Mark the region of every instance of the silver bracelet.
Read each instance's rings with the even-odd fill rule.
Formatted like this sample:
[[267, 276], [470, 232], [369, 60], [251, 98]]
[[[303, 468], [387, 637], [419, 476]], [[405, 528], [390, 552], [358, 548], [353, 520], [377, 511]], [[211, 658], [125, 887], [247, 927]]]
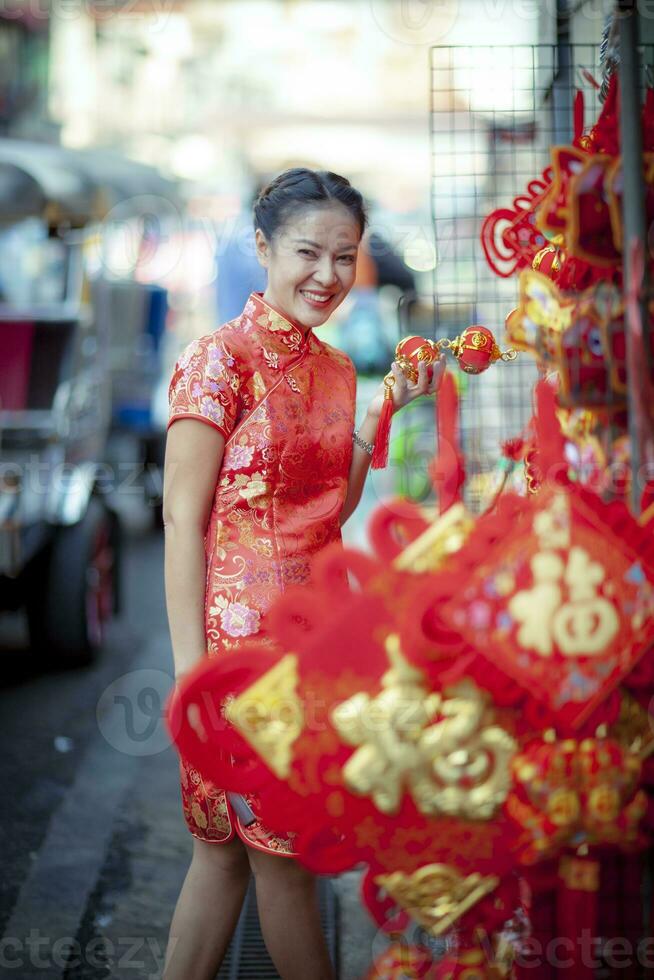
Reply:
[[374, 448], [373, 444], [365, 440], [359, 435], [358, 430], [354, 430], [352, 438], [353, 438], [354, 442], [367, 452], [371, 456], [372, 456]]

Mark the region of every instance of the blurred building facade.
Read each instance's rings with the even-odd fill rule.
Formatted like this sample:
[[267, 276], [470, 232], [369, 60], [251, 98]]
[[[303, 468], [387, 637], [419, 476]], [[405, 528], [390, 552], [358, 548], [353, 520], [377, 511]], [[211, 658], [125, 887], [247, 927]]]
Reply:
[[10, 10], [0, 5], [0, 136], [18, 136], [48, 140], [57, 139], [57, 129], [49, 118], [47, 102], [49, 53], [49, 18], [47, 8], [40, 15], [33, 5], [24, 0], [10, 4]]
[[[448, 220], [454, 208], [463, 219], [471, 201], [480, 206], [479, 177], [490, 206], [520, 191], [514, 174], [537, 174], [551, 135], [534, 110], [534, 96], [522, 84], [530, 68], [515, 53], [538, 44], [555, 47], [565, 21], [568, 41], [597, 45], [613, 0], [533, 0], [440, 0], [436, 3], [367, 0], [0, 0], [0, 125], [5, 133], [60, 142], [70, 147], [110, 147], [183, 181], [190, 215], [199, 222], [193, 231], [193, 252], [204, 257], [193, 265], [209, 281], [217, 273], [211, 252], [219, 252], [224, 235], [242, 212], [257, 182], [292, 164], [323, 167], [346, 173], [372, 203], [372, 221], [416, 274], [417, 291], [428, 298], [436, 287], [470, 307], [476, 286], [475, 260], [456, 241], [472, 240], [473, 212], [463, 237], [460, 224], [445, 245], [434, 239], [433, 213]], [[501, 118], [519, 114], [533, 137], [515, 140]], [[477, 310], [497, 328], [497, 307]], [[644, 16], [642, 25], [651, 33], [654, 22]], [[436, 119], [447, 120], [447, 128], [434, 127]]]

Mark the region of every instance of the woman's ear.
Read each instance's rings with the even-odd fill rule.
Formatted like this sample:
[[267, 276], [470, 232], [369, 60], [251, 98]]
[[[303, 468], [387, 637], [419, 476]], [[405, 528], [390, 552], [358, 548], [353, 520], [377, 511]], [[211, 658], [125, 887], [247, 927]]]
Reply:
[[263, 232], [259, 227], [255, 231], [256, 256], [259, 263], [263, 268], [268, 268], [269, 262], [270, 246]]

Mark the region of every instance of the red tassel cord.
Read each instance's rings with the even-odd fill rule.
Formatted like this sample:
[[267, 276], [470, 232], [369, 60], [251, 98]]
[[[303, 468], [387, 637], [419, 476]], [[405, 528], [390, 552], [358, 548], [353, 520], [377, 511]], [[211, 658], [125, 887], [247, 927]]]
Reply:
[[557, 933], [563, 954], [557, 965], [556, 976], [573, 980], [592, 979], [595, 975], [591, 960], [584, 953], [584, 942], [592, 944], [592, 938], [597, 936], [598, 896], [600, 880], [600, 863], [594, 860], [564, 854], [559, 861], [559, 883], [557, 899]]
[[553, 482], [560, 485], [569, 483], [568, 474], [568, 466], [565, 455], [565, 441], [556, 412], [556, 391], [549, 379], [540, 379], [535, 386], [535, 412], [536, 460], [543, 482]]
[[456, 386], [452, 374], [447, 370], [443, 376], [438, 398], [435, 406], [437, 421], [438, 443], [438, 454], [431, 462], [427, 469], [439, 501], [439, 513], [444, 513], [454, 504], [462, 500], [462, 490], [465, 480], [465, 472], [464, 457], [460, 446], [458, 416], [459, 404]]
[[384, 379], [385, 388], [383, 404], [378, 423], [371, 463], [371, 469], [380, 469], [387, 466], [391, 425], [394, 408], [392, 389], [395, 382], [394, 374], [387, 374]]
[[582, 90], [576, 90], [573, 107], [574, 131], [574, 138], [573, 142], [575, 146], [578, 146], [583, 136], [584, 128], [584, 96]]

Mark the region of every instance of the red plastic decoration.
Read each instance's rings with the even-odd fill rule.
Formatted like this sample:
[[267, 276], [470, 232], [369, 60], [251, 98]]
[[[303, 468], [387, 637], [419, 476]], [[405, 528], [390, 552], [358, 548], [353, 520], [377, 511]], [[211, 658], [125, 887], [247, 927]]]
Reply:
[[[460, 336], [453, 340], [443, 339], [437, 342], [414, 336], [403, 338], [396, 347], [396, 359], [405, 376], [414, 383], [418, 377], [418, 364], [422, 361], [428, 364], [428, 378], [434, 362], [440, 359], [443, 350], [450, 350], [458, 362], [460, 369], [469, 374], [480, 374], [497, 360], [513, 360], [517, 355], [516, 350], [501, 351], [489, 329], [481, 325], [473, 325], [465, 329]], [[371, 468], [378, 469], [387, 466], [391, 424], [394, 408], [392, 390], [395, 383], [394, 375], [390, 373], [384, 377], [384, 399], [376, 434], [371, 464]]]
[[[438, 344], [418, 336], [409, 336], [401, 340], [396, 347], [395, 353], [397, 362], [407, 378], [415, 383], [418, 377], [418, 366], [421, 361], [428, 365], [428, 377], [431, 381], [433, 369], [431, 365], [442, 356]], [[384, 379], [385, 390], [383, 404], [378, 423], [371, 463], [371, 469], [379, 469], [387, 466], [391, 425], [394, 408], [392, 390], [396, 380], [390, 372]]]
[[514, 199], [512, 208], [499, 208], [489, 214], [482, 224], [481, 235], [481, 243], [487, 261], [493, 272], [499, 276], [506, 278], [523, 268], [530, 266], [537, 252], [545, 246], [546, 241], [541, 231], [536, 228], [534, 218], [536, 209], [547, 193], [552, 179], [552, 170], [549, 166], [539, 178], [530, 181], [525, 192]]
[[502, 353], [498, 346], [492, 333], [489, 329], [481, 325], [474, 325], [465, 329], [457, 339], [451, 343], [450, 348], [457, 359], [460, 368], [466, 373], [475, 375], [484, 372], [491, 364], [500, 359], [513, 359], [511, 352]]
[[443, 379], [437, 407], [438, 455], [429, 466], [428, 471], [438, 497], [440, 514], [442, 514], [454, 504], [461, 501], [462, 489], [465, 479], [465, 464], [460, 445], [458, 419], [458, 399], [455, 382], [450, 372], [446, 372]]
[[388, 380], [384, 378], [385, 388], [383, 405], [378, 422], [371, 462], [371, 469], [377, 469], [387, 466], [391, 425], [394, 408], [392, 389], [394, 378], [391, 374]]
[[[483, 538], [477, 543], [476, 536], [487, 521], [503, 524], [495, 514], [482, 518], [469, 542], [467, 562], [458, 574], [450, 565], [449, 578], [454, 598], [440, 610], [445, 621], [549, 710], [561, 730], [576, 731], [654, 643], [654, 549], [623, 503], [604, 504], [597, 496], [579, 487], [550, 489], [545, 483], [538, 493], [522, 500], [519, 514], [504, 526], [504, 535], [491, 547]], [[477, 561], [471, 572], [470, 559], [476, 556]]]
[[426, 362], [428, 379], [431, 380], [433, 371], [433, 363], [441, 357], [440, 346], [436, 342], [417, 336], [410, 336], [401, 340], [396, 347], [396, 359], [409, 380], [415, 383], [418, 378], [418, 366], [420, 362]]
[[532, 264], [532, 268], [547, 276], [554, 282], [558, 280], [561, 270], [563, 255], [562, 250], [554, 244], [550, 244], [537, 253]]

